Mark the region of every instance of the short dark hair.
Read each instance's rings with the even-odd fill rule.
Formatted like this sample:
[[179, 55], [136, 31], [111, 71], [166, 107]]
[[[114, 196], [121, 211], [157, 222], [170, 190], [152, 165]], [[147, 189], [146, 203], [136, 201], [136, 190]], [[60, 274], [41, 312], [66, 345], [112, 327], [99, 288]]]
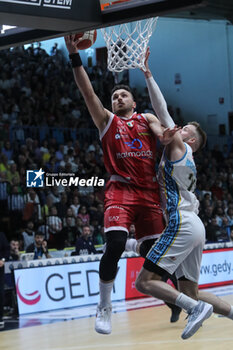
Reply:
[[206, 144], [207, 138], [207, 136], [205, 132], [201, 127], [199, 123], [195, 121], [191, 121], [193, 122], [189, 122], [188, 125], [192, 125], [196, 128], [196, 132], [198, 137], [198, 146], [196, 151], [198, 151], [203, 148]]
[[123, 89], [131, 93], [131, 94], [133, 98], [133, 100], [134, 98], [135, 100], [134, 95], [131, 89], [128, 85], [122, 84], [117, 84], [119, 85], [115, 85], [113, 88], [111, 92], [111, 97], [115, 91], [118, 90]]
[[36, 231], [35, 234], [35, 236], [41, 236], [45, 237], [45, 234], [41, 231]]

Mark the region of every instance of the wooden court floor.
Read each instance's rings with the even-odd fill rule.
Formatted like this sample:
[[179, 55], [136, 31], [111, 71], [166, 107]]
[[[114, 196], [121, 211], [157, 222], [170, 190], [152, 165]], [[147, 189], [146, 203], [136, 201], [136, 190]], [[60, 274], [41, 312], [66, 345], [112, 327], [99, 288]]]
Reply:
[[[233, 350], [233, 321], [223, 317], [219, 317], [214, 314], [204, 324], [194, 336], [187, 340], [182, 340], [180, 336], [186, 323], [185, 319], [186, 314], [182, 313], [179, 321], [173, 324], [169, 323], [170, 311], [165, 305], [161, 306], [140, 309], [124, 312], [114, 313], [112, 319], [113, 331], [111, 335], [103, 335], [97, 334], [94, 330], [94, 317], [91, 317], [55, 323], [0, 332], [0, 350], [24, 350], [28, 349], [39, 350], [82, 350], [109, 349], [132, 350], [159, 349], [169, 350], [173, 349], [204, 350], [209, 349], [214, 350], [218, 349], [229, 350]], [[233, 305], [233, 295], [222, 297]]]

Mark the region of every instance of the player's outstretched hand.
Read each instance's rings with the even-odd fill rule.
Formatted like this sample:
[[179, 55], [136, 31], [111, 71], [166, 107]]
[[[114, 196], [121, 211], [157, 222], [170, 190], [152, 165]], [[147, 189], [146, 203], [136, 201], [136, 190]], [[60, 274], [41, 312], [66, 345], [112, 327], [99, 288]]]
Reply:
[[148, 46], [146, 51], [144, 63], [145, 69], [141, 69], [143, 72], [146, 78], [148, 78], [152, 76], [151, 71], [150, 71], [148, 62], [150, 54], [150, 49]]
[[79, 39], [74, 40], [75, 36], [76, 35], [68, 35], [64, 37], [65, 42], [67, 49], [69, 53], [70, 54], [75, 53], [77, 52], [77, 48], [76, 46], [79, 41]]
[[172, 128], [165, 128], [164, 130], [162, 139], [159, 141], [161, 141], [163, 145], [167, 145], [168, 144], [173, 140], [173, 136], [182, 128], [176, 125]]

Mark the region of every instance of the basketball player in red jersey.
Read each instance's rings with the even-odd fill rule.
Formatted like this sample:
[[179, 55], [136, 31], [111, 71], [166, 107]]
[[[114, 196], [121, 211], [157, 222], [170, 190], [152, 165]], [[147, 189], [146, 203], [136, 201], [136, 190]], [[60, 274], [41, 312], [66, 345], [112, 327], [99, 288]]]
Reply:
[[157, 138], [164, 144], [169, 143], [175, 132], [180, 129], [175, 126], [173, 129], [163, 129], [157, 118], [151, 114], [139, 114], [135, 112], [136, 104], [129, 87], [124, 85], [117, 86], [113, 89], [111, 98], [112, 106], [112, 112], [104, 108], [94, 90], [83, 66], [76, 47], [77, 42], [74, 41], [74, 36], [70, 35], [65, 40], [72, 66], [76, 83], [84, 99], [90, 114], [99, 131], [103, 149], [105, 166], [110, 175], [110, 180], [106, 187], [104, 224], [106, 236], [106, 250], [102, 257], [99, 270], [100, 280], [99, 286], [100, 292], [100, 301], [98, 305], [95, 327], [96, 331], [103, 334], [111, 334], [111, 293], [117, 272], [117, 264], [124, 250], [128, 232], [131, 222], [135, 223], [138, 241], [150, 238], [154, 239], [159, 237], [164, 228], [163, 217], [159, 202], [159, 190], [155, 175], [156, 143]]

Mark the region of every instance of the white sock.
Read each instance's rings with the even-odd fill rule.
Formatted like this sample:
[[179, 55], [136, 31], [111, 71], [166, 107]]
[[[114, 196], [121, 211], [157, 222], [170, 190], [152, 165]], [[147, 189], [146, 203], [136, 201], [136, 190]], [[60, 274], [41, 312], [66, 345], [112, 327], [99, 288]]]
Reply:
[[101, 281], [99, 281], [100, 300], [99, 305], [101, 307], [110, 306], [111, 304], [111, 292], [113, 287], [114, 281], [113, 281], [109, 283], [104, 283]]
[[127, 239], [125, 247], [125, 251], [132, 251], [136, 253], [137, 253], [137, 250], [136, 249], [138, 244], [136, 239]]
[[228, 318], [232, 320], [233, 320], [233, 306], [231, 306], [231, 309], [227, 317]]
[[194, 307], [198, 304], [198, 301], [197, 301], [182, 293], [180, 293], [175, 302], [175, 306], [176, 305], [187, 311]]

